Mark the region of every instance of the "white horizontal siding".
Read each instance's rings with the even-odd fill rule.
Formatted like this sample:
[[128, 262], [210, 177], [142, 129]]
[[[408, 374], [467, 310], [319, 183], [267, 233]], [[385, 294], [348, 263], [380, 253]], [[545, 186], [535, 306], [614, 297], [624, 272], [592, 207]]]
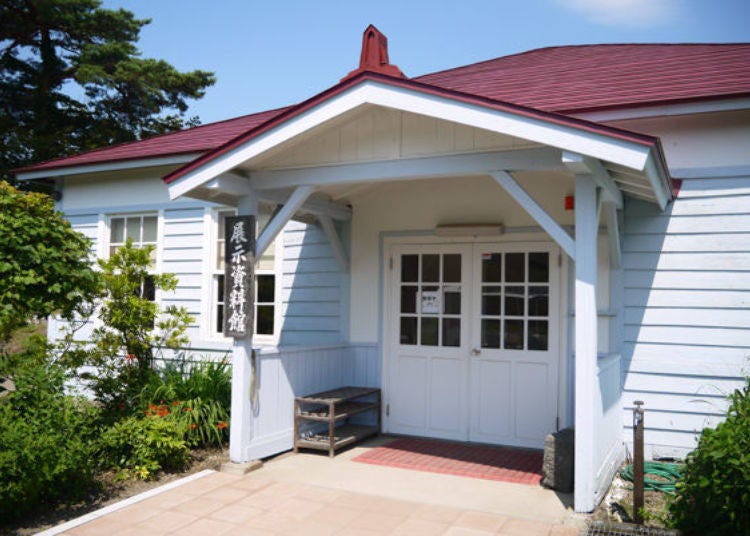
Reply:
[[628, 288], [623, 300], [626, 306], [639, 306], [669, 308], [691, 307], [698, 308], [740, 308], [745, 309], [750, 308], [750, 290], [723, 291], [686, 289], [681, 290], [663, 289], [656, 289]]
[[676, 325], [690, 327], [705, 327], [738, 328], [750, 329], [750, 315], [746, 309], [722, 309], [674, 308], [670, 310], [670, 314], [666, 314], [660, 308], [628, 307], [625, 310], [625, 324], [634, 326], [645, 325], [655, 326], [666, 325]]
[[694, 447], [696, 434], [703, 426], [716, 424], [727, 407], [726, 395], [743, 384], [743, 375], [750, 372], [750, 178], [684, 180], [679, 197], [663, 213], [645, 203], [630, 200], [626, 206], [623, 251], [624, 278], [623, 423], [626, 442], [630, 440], [633, 400], [644, 400], [646, 409], [646, 443], [651, 454], [684, 454]]
[[160, 238], [161, 242], [161, 268], [163, 272], [174, 273], [178, 279], [177, 288], [172, 292], [163, 293], [160, 298], [162, 307], [175, 306], [185, 308], [194, 319], [188, 331], [188, 335], [192, 341], [200, 340], [200, 320], [202, 313], [201, 300], [205, 294], [202, 287], [205, 283], [203, 276], [203, 257], [209, 253], [204, 250], [204, 235], [206, 231], [204, 223], [204, 207], [181, 207], [165, 209], [163, 213], [163, 234]]
[[291, 221], [285, 228], [282, 238], [283, 251], [281, 284], [278, 289], [282, 306], [282, 315], [280, 335], [280, 344], [289, 345], [329, 344], [342, 341], [342, 302], [344, 298], [342, 290], [342, 274], [327, 238], [318, 226]]
[[99, 217], [97, 213], [92, 213], [90, 214], [81, 214], [73, 215], [67, 218], [71, 225], [72, 229], [81, 234], [91, 241], [89, 249], [89, 255], [91, 260], [93, 261], [97, 258], [98, 236], [98, 223]]
[[657, 344], [641, 342], [635, 343], [631, 342], [624, 345], [624, 354], [631, 357], [626, 368], [629, 372], [641, 372], [661, 374], [733, 377], [750, 374], [750, 353], [744, 348], [738, 347], [704, 346], [681, 344]]
[[[686, 197], [689, 191], [701, 191], [694, 186], [687, 184], [691, 181], [700, 181], [704, 184], [708, 181], [724, 181], [728, 179], [716, 178], [714, 179], [687, 179], [682, 183], [686, 193], [680, 192], [679, 202], [672, 205], [669, 210], [669, 215], [673, 217], [690, 217], [703, 215], [718, 216], [725, 216], [731, 214], [747, 214], [747, 207], [750, 202], [750, 195], [732, 195], [718, 196]], [[657, 207], [643, 204], [637, 207], [633, 206], [629, 211], [629, 215], [634, 217], [647, 216], [659, 216]], [[747, 178], [735, 180], [734, 184], [747, 184]]]
[[[648, 270], [707, 270], [744, 271], [750, 264], [750, 253], [741, 252], [735, 253], [716, 253], [704, 252], [699, 255], [689, 253], [631, 253], [623, 259], [625, 269]], [[750, 219], [743, 216], [744, 221]]]

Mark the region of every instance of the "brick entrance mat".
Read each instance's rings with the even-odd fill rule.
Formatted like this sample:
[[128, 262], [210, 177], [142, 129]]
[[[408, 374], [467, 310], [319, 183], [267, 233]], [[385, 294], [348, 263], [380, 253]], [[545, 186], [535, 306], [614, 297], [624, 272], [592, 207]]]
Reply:
[[543, 457], [542, 451], [470, 444], [419, 438], [399, 438], [385, 445], [373, 449], [352, 459], [352, 461], [377, 465], [474, 478], [532, 485], [539, 485], [542, 476], [541, 472]]

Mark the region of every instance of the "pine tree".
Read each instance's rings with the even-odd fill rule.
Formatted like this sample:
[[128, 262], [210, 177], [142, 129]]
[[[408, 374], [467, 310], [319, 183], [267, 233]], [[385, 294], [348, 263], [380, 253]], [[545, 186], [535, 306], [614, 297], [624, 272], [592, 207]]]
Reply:
[[100, 0], [3, 0], [0, 6], [0, 178], [9, 178], [9, 170], [32, 163], [121, 142], [135, 140], [197, 124], [197, 118], [186, 119], [187, 100], [202, 98], [206, 88], [215, 82], [213, 73], [203, 71], [181, 72], [165, 61], [141, 57], [136, 45], [141, 28], [151, 22], [146, 19], [136, 19], [133, 13], [123, 9], [114, 10], [102, 9]]

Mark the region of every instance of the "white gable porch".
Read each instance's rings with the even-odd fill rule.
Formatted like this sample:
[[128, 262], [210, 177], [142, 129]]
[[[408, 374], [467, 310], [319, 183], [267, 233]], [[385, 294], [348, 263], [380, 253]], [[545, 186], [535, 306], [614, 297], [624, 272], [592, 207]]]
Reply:
[[[462, 409], [452, 416], [454, 430], [442, 436], [470, 440], [492, 440], [491, 435], [471, 434], [473, 413], [492, 412], [485, 403], [469, 401], [477, 391], [472, 385], [471, 359], [483, 354], [500, 364], [507, 342], [484, 339], [483, 320], [522, 329], [519, 363], [535, 352], [526, 336], [532, 322], [547, 322], [547, 369], [543, 375], [520, 372], [509, 380], [518, 394], [543, 392], [550, 399], [542, 416], [516, 409], [504, 417], [513, 422], [533, 420], [549, 432], [573, 423], [576, 427], [576, 510], [593, 510], [622, 455], [619, 354], [619, 218], [624, 193], [664, 206], [670, 197], [658, 149], [579, 125], [419, 92], [419, 88], [390, 87], [388, 83], [366, 79], [218, 155], [196, 163], [168, 185], [173, 199], [182, 195], [237, 205], [241, 213], [256, 214], [258, 201], [278, 202], [279, 210], [258, 239], [258, 256], [292, 217], [317, 222], [332, 246], [341, 270], [348, 274], [349, 312], [349, 343], [379, 365], [386, 398], [401, 396], [390, 380], [395, 357], [413, 334], [396, 332], [397, 317], [417, 314], [397, 309], [391, 259], [400, 267], [400, 255], [458, 255], [465, 270], [459, 278], [461, 311], [438, 315], [462, 323], [458, 344], [443, 350], [439, 341], [414, 344], [431, 356], [424, 346], [440, 346], [439, 358], [454, 361], [432, 388], [437, 394], [458, 371], [468, 387], [454, 394]], [[231, 458], [238, 462], [269, 454], [267, 438], [259, 436], [258, 423], [273, 417], [285, 422], [274, 402], [261, 396], [254, 407], [247, 395], [250, 384], [252, 339], [235, 341]], [[480, 313], [484, 287], [512, 288], [549, 287], [548, 311], [530, 319], [528, 302], [519, 318]], [[501, 278], [495, 286], [481, 276], [485, 254], [498, 261], [521, 253], [525, 267], [535, 253], [547, 253], [548, 280], [535, 285], [526, 271], [519, 286]], [[456, 280], [417, 280], [415, 287], [424, 286], [455, 286]], [[565, 211], [564, 197], [575, 195], [575, 211]], [[503, 227], [487, 237], [482, 226]], [[440, 435], [438, 427], [426, 426], [424, 434]], [[486, 397], [503, 390], [485, 386]], [[407, 429], [394, 423], [390, 431], [405, 433]], [[510, 441], [524, 446], [521, 432]], [[541, 392], [535, 384], [541, 377], [547, 381]]]

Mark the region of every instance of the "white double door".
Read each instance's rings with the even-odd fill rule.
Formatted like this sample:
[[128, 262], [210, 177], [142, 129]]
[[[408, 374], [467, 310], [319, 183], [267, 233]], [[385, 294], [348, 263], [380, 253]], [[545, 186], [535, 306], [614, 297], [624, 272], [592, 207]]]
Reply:
[[559, 346], [559, 299], [558, 250], [552, 246], [493, 244], [446, 244], [442, 245], [396, 245], [391, 248], [392, 265], [386, 305], [389, 343], [385, 345], [386, 401], [385, 428], [391, 433], [539, 448], [556, 425]]

